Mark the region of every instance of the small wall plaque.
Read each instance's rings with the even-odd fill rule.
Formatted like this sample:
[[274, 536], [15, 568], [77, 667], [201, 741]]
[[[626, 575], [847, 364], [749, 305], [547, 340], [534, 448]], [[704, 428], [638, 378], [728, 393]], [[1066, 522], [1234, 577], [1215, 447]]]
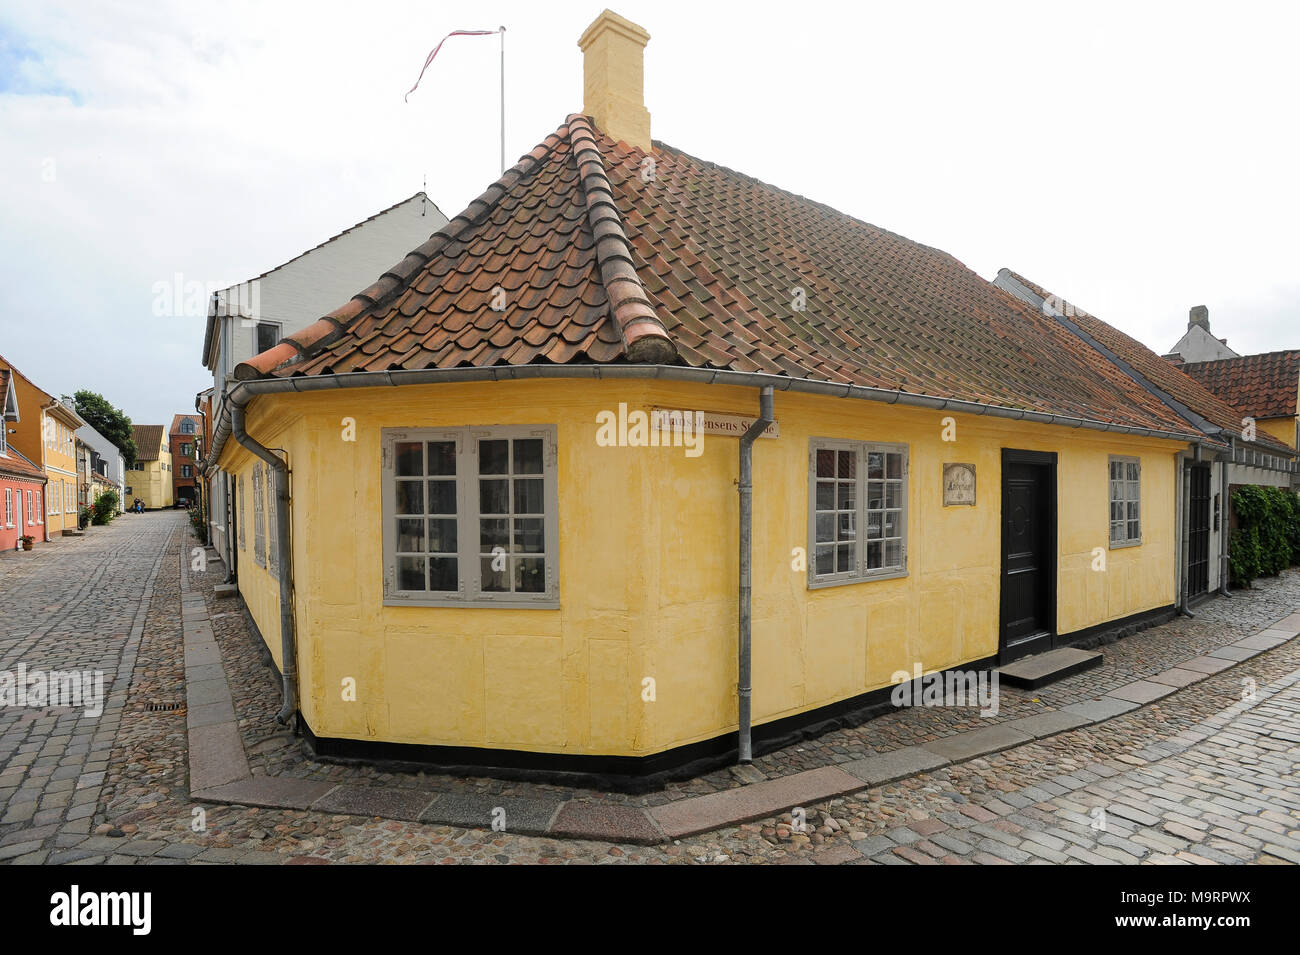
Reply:
[[974, 506], [976, 502], [976, 469], [973, 464], [957, 463], [945, 463], [943, 471], [943, 506]]

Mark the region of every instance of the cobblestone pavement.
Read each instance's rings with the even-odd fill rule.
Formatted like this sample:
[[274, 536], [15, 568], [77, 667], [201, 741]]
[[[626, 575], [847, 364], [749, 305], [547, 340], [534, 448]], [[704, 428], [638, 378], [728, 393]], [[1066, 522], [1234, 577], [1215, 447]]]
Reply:
[[[0, 708], [0, 862], [479, 863], [820, 863], [824, 864], [1300, 862], [1300, 640], [1295, 640], [1117, 719], [858, 793], [795, 813], [653, 847], [553, 839], [315, 812], [202, 805], [189, 801], [179, 604], [181, 551], [193, 546], [182, 514], [161, 513], [121, 518], [80, 538], [0, 562], [0, 669], [103, 669], [106, 703], [98, 718], [75, 708]], [[1300, 573], [1293, 571], [1231, 601], [1212, 601], [1192, 620], [1182, 620], [1105, 647], [1106, 666], [1033, 693], [1003, 690], [1003, 712], [1010, 719], [1096, 695], [1097, 689], [1149, 675], [1266, 626], [1300, 607]], [[208, 605], [230, 676], [252, 771], [427, 788], [434, 784], [491, 794], [526, 790], [531, 784], [395, 773], [312, 763], [289, 735], [272, 729], [278, 689], [233, 600], [213, 599]], [[770, 754], [755, 763], [763, 772], [778, 775], [922, 742], [975, 726], [969, 711], [918, 709], [890, 715]], [[643, 797], [609, 793], [608, 799], [651, 804], [737, 784], [722, 772]], [[219, 573], [193, 575], [191, 587], [209, 593]]]

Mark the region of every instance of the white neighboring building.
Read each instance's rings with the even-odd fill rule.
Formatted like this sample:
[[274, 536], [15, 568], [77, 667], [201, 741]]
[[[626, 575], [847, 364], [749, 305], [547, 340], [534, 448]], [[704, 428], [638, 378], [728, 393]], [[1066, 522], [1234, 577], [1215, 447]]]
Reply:
[[[219, 420], [232, 370], [239, 364], [314, 322], [347, 302], [447, 223], [447, 218], [422, 191], [374, 215], [283, 264], [248, 281], [215, 293], [210, 301], [202, 357], [204, 367], [212, 371], [214, 389], [210, 421]], [[208, 487], [212, 544], [231, 568], [227, 533], [229, 493], [225, 474], [209, 475]]]
[[1190, 309], [1188, 328], [1186, 333], [1165, 357], [1177, 363], [1194, 363], [1238, 357], [1241, 356], [1228, 346], [1226, 340], [1214, 337], [1210, 330], [1210, 324], [1207, 306], [1197, 306]]
[[103, 473], [117, 489], [120, 506], [125, 510], [125, 460], [119, 449], [108, 439], [87, 423], [74, 432], [76, 438], [96, 453], [102, 461]]

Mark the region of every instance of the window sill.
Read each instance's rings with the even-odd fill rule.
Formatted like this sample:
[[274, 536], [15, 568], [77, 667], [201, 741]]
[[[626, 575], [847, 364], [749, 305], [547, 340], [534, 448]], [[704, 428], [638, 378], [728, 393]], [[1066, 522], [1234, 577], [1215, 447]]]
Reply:
[[388, 607], [443, 608], [498, 610], [560, 610], [559, 599], [549, 599], [527, 600], [414, 597], [406, 598], [391, 595], [383, 599], [382, 605]]
[[1116, 550], [1133, 548], [1143, 546], [1143, 542], [1140, 538], [1139, 540], [1123, 542], [1113, 542], [1109, 545], [1111, 550]]
[[818, 590], [858, 584], [872, 583], [878, 581], [899, 579], [909, 576], [908, 570], [903, 569], [895, 571], [883, 572], [868, 576], [820, 581], [810, 581], [807, 585], [807, 590]]

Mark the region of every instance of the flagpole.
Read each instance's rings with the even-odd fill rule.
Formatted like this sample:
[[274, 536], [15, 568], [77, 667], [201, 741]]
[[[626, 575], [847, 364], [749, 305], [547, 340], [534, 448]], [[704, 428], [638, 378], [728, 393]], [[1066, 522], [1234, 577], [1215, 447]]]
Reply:
[[501, 169], [503, 175], [506, 170], [505, 155], [505, 64], [504, 41], [506, 29], [503, 24], [499, 29], [500, 33], [500, 71], [501, 125]]

